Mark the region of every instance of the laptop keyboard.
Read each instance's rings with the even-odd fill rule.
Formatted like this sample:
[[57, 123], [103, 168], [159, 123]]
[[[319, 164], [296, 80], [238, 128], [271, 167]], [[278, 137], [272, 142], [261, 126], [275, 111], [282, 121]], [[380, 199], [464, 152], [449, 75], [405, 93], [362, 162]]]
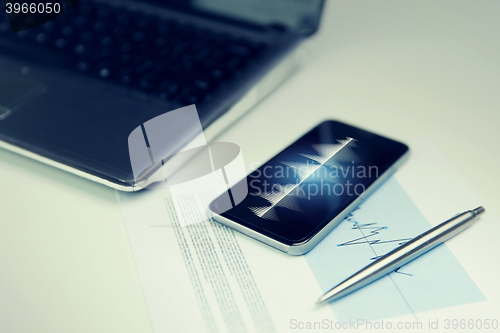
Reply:
[[65, 67], [73, 71], [139, 91], [163, 100], [174, 101], [184, 105], [197, 103], [210, 98], [211, 94], [225, 82], [252, 63], [251, 59], [256, 58], [266, 46], [264, 43], [196, 26], [186, 21], [162, 18], [130, 11], [122, 7], [116, 7], [106, 3], [88, 2], [81, 1], [73, 10], [57, 19], [36, 27], [13, 34], [7, 21], [0, 22], [0, 30], [4, 36], [9, 35], [24, 42], [54, 50], [63, 55], [67, 60]]

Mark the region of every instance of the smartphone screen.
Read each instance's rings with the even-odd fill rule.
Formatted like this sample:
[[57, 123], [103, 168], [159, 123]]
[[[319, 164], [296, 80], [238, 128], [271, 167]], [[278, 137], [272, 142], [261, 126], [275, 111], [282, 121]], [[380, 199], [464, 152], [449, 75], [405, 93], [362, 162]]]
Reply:
[[[401, 157], [408, 151], [408, 147], [401, 143], [361, 129], [336, 121], [326, 121], [317, 126], [283, 151], [245, 178], [248, 185], [248, 195], [242, 202], [231, 209], [219, 215], [285, 244], [291, 245], [306, 241], [313, 236], [362, 194]], [[211, 205], [212, 211], [217, 212], [217, 199]]]

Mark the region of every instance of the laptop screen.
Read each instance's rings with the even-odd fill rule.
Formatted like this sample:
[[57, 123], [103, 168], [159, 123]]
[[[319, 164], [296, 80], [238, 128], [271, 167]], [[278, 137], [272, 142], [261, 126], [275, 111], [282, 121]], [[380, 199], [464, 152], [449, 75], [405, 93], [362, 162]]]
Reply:
[[178, 7], [221, 16], [244, 21], [254, 24], [268, 26], [272, 26], [278, 29], [283, 29], [305, 35], [313, 33], [317, 28], [323, 4], [323, 0], [186, 0], [182, 1], [174, 0], [163, 0], [163, 1]]

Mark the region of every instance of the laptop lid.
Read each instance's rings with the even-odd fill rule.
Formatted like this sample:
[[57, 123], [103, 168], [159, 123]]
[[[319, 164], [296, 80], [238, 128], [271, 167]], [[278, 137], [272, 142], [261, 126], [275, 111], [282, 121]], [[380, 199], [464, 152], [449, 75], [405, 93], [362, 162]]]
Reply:
[[149, 0], [160, 5], [165, 5], [186, 11], [223, 18], [241, 21], [254, 25], [265, 27], [269, 27], [301, 35], [309, 35], [313, 33], [317, 30], [323, 6], [324, 0], [180, 0]]

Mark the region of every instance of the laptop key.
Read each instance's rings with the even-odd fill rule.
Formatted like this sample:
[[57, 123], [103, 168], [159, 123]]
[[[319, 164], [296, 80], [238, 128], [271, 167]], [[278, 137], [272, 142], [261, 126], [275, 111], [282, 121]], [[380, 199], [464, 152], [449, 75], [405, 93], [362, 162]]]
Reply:
[[74, 52], [79, 55], [84, 54], [87, 50], [87, 46], [83, 44], [77, 44], [74, 49]]
[[252, 55], [252, 52], [250, 48], [241, 45], [233, 44], [227, 44], [226, 48], [225, 48], [227, 51], [240, 56], [249, 57]]
[[101, 46], [104, 47], [108, 47], [112, 45], [114, 40], [109, 36], [106, 36], [101, 39]]

